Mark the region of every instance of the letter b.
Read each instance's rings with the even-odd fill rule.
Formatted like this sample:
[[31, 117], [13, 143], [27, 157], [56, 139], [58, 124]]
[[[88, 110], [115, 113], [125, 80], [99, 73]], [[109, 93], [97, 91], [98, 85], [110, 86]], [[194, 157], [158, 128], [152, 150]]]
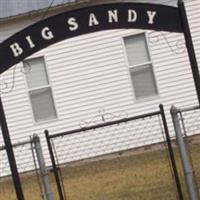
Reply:
[[19, 45], [18, 43], [13, 43], [15, 44], [10, 45], [10, 47], [15, 57], [16, 57], [20, 56], [23, 52], [23, 50]]

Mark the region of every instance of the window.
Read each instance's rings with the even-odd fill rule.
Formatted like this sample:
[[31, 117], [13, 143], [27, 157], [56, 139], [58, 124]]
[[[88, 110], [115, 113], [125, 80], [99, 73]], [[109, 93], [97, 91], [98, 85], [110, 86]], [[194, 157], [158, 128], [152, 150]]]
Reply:
[[149, 53], [146, 39], [145, 34], [139, 34], [130, 36], [124, 38], [124, 42], [126, 51], [127, 58], [130, 71], [130, 74], [133, 86], [136, 99], [152, 96], [157, 95], [158, 93], [152, 65], [151, 59]]
[[40, 57], [42, 58], [37, 58], [31, 59], [24, 61], [24, 71], [25, 71], [28, 90], [29, 95], [32, 107], [34, 118], [36, 122], [53, 119], [57, 118], [56, 111], [52, 94], [51, 86], [50, 85], [47, 72], [46, 69], [44, 58]]

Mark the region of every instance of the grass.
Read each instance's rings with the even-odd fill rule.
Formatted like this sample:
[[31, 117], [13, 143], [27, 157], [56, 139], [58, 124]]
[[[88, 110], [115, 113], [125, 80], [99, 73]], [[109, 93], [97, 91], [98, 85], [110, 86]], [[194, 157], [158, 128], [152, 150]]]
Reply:
[[[134, 151], [124, 152], [123, 154], [116, 156], [109, 156], [102, 159], [98, 159], [87, 162], [86, 161], [69, 165], [61, 169], [63, 178], [66, 195], [68, 200], [167, 200], [176, 200], [176, 193], [175, 184], [173, 181], [169, 165], [167, 154], [165, 150], [150, 150], [135, 154]], [[40, 190], [35, 176], [27, 175], [22, 175], [22, 181], [26, 200], [38, 200], [42, 199], [40, 195]], [[10, 180], [5, 180], [0, 183], [0, 200], [15, 200], [15, 194]], [[200, 158], [199, 151], [200, 149], [199, 144], [193, 144], [191, 150], [194, 163], [194, 167], [196, 171], [197, 181], [200, 180], [199, 168]], [[52, 188], [54, 192], [55, 200], [59, 199], [56, 190], [55, 182], [52, 173], [50, 177]], [[184, 193], [185, 199], [188, 199], [187, 195], [184, 188]], [[180, 170], [181, 179], [183, 180], [182, 174]], [[180, 161], [178, 161], [179, 169], [180, 169]]]
[[171, 181], [171, 177], [168, 164], [165, 156], [163, 156], [163, 152], [158, 151], [137, 155], [132, 155], [105, 160], [87, 164], [77, 167], [63, 168], [63, 179], [69, 181], [65, 183], [65, 188], [69, 188], [66, 192], [68, 199], [76, 200], [80, 199], [85, 200], [127, 200], [158, 199], [162, 200], [166, 199], [166, 193], [163, 191], [168, 191], [170, 195], [169, 194], [167, 199], [176, 199], [176, 197], [173, 182]]

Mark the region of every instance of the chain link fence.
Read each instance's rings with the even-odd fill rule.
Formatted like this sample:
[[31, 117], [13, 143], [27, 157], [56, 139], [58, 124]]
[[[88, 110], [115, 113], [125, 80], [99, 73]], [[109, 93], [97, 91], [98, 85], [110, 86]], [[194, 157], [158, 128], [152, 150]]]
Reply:
[[[7, 155], [7, 154], [4, 147], [2, 147], [4, 146], [0, 147], [0, 199], [3, 200], [7, 199], [12, 200], [16, 200], [16, 196], [14, 184], [13, 183], [11, 174], [8, 160]], [[3, 171], [5, 170], [6, 172]]]
[[49, 143], [50, 152], [52, 152], [54, 167], [54, 171], [55, 175], [61, 195], [60, 199], [77, 200], [102, 200], [106, 199], [113, 200], [144, 200], [153, 200], [157, 199], [162, 200], [173, 200], [177, 199], [176, 187], [172, 173], [170, 163], [166, 142], [165, 134], [162, 120], [159, 112], [151, 114], [120, 120], [113, 122], [105, 122], [99, 125], [88, 127], [83, 127], [79, 129], [55, 135], [51, 135], [46, 131], [47, 140]]
[[[134, 117], [115, 118], [102, 112], [98, 117], [102, 122], [95, 124], [98, 120], [94, 119], [80, 123], [81, 128], [63, 133], [52, 135], [45, 131], [51, 159], [52, 163], [52, 168], [46, 168], [42, 151], [41, 146], [38, 146], [39, 138], [32, 137], [27, 141], [19, 143], [13, 145], [13, 148], [20, 176], [25, 199], [32, 200], [92, 200], [102, 200], [106, 199], [113, 200], [151, 200], [157, 199], [162, 200], [189, 199], [190, 194], [187, 190], [187, 181], [184, 180], [184, 171], [184, 165], [177, 150], [179, 146], [178, 142], [173, 138], [173, 148], [175, 157], [184, 198], [180, 195], [169, 149], [169, 145], [164, 121], [161, 109], [160, 111], [146, 114]], [[177, 113], [181, 131], [185, 142], [187, 152], [192, 169], [189, 173], [194, 174], [194, 186], [199, 190], [200, 179], [199, 168], [199, 163], [200, 159], [199, 154], [200, 147], [199, 146], [200, 139], [199, 128], [200, 111], [199, 107], [184, 109], [178, 109]], [[16, 200], [15, 190], [13, 184], [5, 146], [0, 146], [0, 200]], [[50, 158], [45, 154], [46, 160]]]
[[[23, 142], [15, 144], [13, 146], [14, 153], [19, 173], [25, 199], [28, 200], [45, 200], [44, 190], [43, 188], [41, 176], [43, 175], [40, 172], [38, 162], [38, 158], [36, 154], [36, 150], [35, 141], [32, 137], [30, 140]], [[16, 200], [16, 196], [11, 173], [9, 164], [6, 151], [4, 146], [3, 145], [0, 149], [0, 199], [3, 200]]]
[[[177, 122], [179, 127], [180, 125], [180, 135], [182, 136], [183, 140], [183, 144], [182, 144], [185, 149], [186, 152], [182, 159], [183, 161], [187, 161], [188, 159], [188, 166], [186, 165], [185, 173], [186, 183], [187, 185], [187, 176], [186, 176], [188, 172], [191, 173], [191, 179], [193, 183], [194, 187], [195, 194], [199, 199], [200, 197], [199, 193], [200, 189], [200, 153], [199, 155], [200, 149], [200, 109], [197, 105], [197, 107], [192, 107], [183, 109], [175, 108], [174, 108], [177, 113]], [[176, 117], [176, 113], [171, 117]], [[184, 154], [184, 148], [183, 152], [179, 152]], [[190, 196], [190, 192], [192, 191], [188, 190]], [[185, 167], [183, 163], [183, 168]]]

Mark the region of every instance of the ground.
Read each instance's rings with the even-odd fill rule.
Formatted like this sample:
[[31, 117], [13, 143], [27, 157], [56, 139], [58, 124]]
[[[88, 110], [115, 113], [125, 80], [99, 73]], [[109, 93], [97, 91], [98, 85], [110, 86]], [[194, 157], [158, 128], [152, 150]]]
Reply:
[[[141, 200], [176, 200], [177, 198], [176, 186], [171, 171], [168, 154], [165, 146], [161, 148], [148, 148], [145, 150], [132, 150], [98, 158], [79, 162], [66, 165], [61, 167], [62, 176], [66, 197], [67, 200]], [[32, 175], [22, 175], [22, 181], [25, 194], [26, 200], [41, 200], [40, 189], [37, 181], [37, 177]], [[11, 183], [8, 179], [4, 179], [0, 184], [0, 200], [14, 200], [15, 198], [14, 191]], [[197, 181], [200, 183], [200, 172], [199, 174], [200, 153], [199, 155], [200, 145], [195, 143], [193, 144], [189, 144], [194, 168]], [[176, 147], [174, 147], [179, 170], [180, 177], [185, 199], [188, 199], [183, 179], [183, 175]], [[55, 200], [59, 199], [56, 190], [55, 180], [51, 171], [50, 178]]]

